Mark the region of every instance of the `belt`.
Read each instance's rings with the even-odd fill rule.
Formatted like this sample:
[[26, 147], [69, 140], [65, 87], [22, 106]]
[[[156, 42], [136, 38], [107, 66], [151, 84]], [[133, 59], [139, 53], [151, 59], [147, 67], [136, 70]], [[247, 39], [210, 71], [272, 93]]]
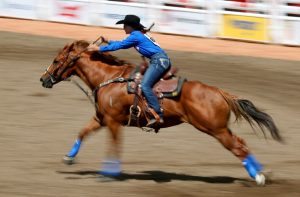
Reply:
[[167, 57], [168, 59], [168, 55], [164, 52], [158, 52], [160, 53], [156, 53], [149, 58], [151, 59], [157, 57], [161, 55], [163, 55]]

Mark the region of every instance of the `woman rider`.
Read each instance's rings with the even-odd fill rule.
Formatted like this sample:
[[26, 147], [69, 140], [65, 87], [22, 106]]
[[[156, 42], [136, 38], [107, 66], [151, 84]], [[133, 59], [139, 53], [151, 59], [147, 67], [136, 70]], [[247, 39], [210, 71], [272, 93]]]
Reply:
[[125, 33], [130, 35], [127, 38], [121, 41], [107, 41], [108, 45], [99, 47], [93, 44], [89, 46], [88, 50], [92, 51], [97, 50], [101, 52], [114, 51], [121, 49], [127, 49], [133, 47], [142, 55], [150, 59], [150, 64], [148, 68], [145, 73], [141, 83], [141, 89], [145, 97], [149, 107], [153, 109], [159, 117], [159, 121], [155, 117], [155, 113], [146, 126], [151, 127], [157, 124], [163, 124], [163, 113], [161, 110], [157, 96], [154, 93], [152, 89], [156, 82], [158, 82], [164, 74], [170, 67], [170, 60], [168, 56], [164, 50], [154, 41], [146, 34], [144, 34], [145, 28], [140, 22], [140, 18], [135, 15], [126, 15], [124, 19], [117, 22], [116, 24], [124, 24], [124, 28]]

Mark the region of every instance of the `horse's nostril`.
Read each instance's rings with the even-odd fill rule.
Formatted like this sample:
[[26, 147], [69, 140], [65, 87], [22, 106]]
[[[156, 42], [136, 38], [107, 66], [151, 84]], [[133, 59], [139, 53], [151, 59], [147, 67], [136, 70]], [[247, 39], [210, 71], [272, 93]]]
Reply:
[[44, 79], [40, 78], [40, 82], [43, 82], [43, 80]]

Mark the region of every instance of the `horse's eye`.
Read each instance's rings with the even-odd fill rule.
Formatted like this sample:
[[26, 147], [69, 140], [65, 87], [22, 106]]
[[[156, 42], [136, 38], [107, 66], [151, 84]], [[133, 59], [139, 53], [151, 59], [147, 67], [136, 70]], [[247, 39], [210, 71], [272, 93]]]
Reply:
[[53, 64], [58, 64], [60, 62], [56, 60], [55, 61], [54, 59]]

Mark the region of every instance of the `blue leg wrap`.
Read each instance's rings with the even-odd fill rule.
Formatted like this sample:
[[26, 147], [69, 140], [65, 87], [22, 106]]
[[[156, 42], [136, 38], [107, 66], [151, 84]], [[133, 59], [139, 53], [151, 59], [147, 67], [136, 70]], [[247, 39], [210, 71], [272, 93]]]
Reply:
[[249, 154], [248, 157], [254, 166], [257, 171], [260, 172], [263, 170], [263, 166], [258, 162], [254, 156], [255, 155]]
[[77, 139], [74, 144], [72, 148], [68, 154], [69, 157], [75, 157], [77, 154], [80, 148], [81, 144], [81, 140]]
[[103, 162], [102, 169], [99, 173], [100, 174], [106, 176], [120, 176], [121, 174], [121, 162], [118, 160], [106, 160]]
[[244, 162], [242, 162], [247, 171], [250, 176], [250, 177], [255, 178], [255, 177], [263, 168], [262, 166], [256, 159], [253, 155], [249, 154], [243, 161]]

